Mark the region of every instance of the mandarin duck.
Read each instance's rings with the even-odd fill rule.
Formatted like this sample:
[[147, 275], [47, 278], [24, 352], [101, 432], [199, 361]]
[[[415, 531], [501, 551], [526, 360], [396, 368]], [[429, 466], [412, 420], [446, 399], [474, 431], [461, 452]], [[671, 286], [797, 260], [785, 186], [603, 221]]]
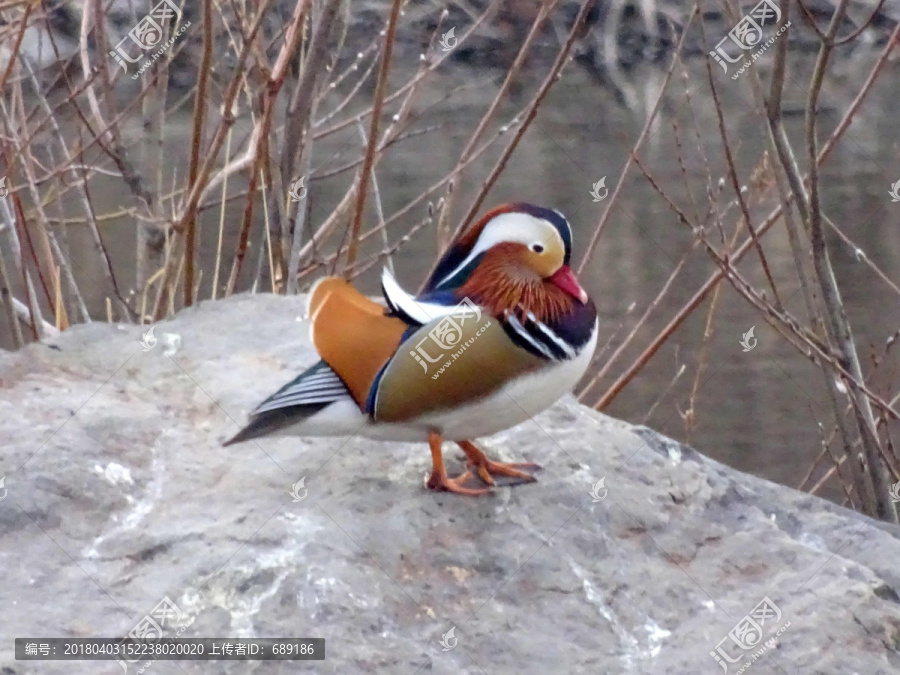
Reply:
[[[359, 435], [383, 441], [429, 443], [433, 465], [426, 487], [467, 495], [485, 494], [498, 480], [507, 485], [534, 481], [535, 463], [500, 463], [489, 459], [470, 440], [505, 430], [546, 409], [578, 382], [591, 360], [597, 340], [597, 309], [570, 269], [572, 238], [570, 224], [560, 212], [527, 204], [507, 204], [490, 211], [456, 241], [439, 262], [422, 295], [414, 296], [404, 291], [386, 269], [381, 280], [386, 307], [367, 298], [339, 277], [324, 277], [312, 287], [308, 300], [311, 340], [321, 360], [266, 399], [252, 412], [249, 424], [224, 445], [268, 435], [317, 436]], [[442, 439], [456, 442], [468, 458], [466, 471], [454, 479], [447, 475], [441, 450]]]

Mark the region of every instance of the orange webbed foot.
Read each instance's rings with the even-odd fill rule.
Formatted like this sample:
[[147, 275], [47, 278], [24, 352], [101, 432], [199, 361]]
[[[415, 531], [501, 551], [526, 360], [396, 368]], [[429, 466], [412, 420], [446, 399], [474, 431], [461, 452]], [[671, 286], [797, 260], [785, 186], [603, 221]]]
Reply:
[[511, 479], [502, 481], [503, 486], [512, 486], [526, 483], [537, 482], [537, 478], [531, 474], [543, 468], [534, 462], [512, 463], [496, 462], [490, 459], [476, 446], [468, 441], [461, 441], [457, 443], [468, 457], [467, 468], [476, 467], [477, 474], [484, 482], [491, 486], [497, 485], [493, 477], [499, 477]]
[[497, 485], [494, 476], [514, 479], [501, 483], [505, 486], [510, 486], [533, 482], [537, 482], [537, 478], [530, 472], [542, 469], [539, 465], [530, 462], [522, 463], [507, 463], [496, 462], [489, 460], [479, 465], [469, 460], [467, 467], [476, 466], [479, 477], [490, 486]]
[[447, 476], [446, 471], [442, 474], [433, 471], [429, 478], [425, 482], [425, 486], [429, 489], [439, 491], [445, 491], [470, 496], [478, 496], [483, 495], [489, 492], [490, 488], [472, 488], [466, 487], [465, 483], [475, 477], [468, 471], [455, 478], [451, 478]]
[[475, 477], [468, 471], [455, 478], [450, 478], [447, 474], [443, 461], [441, 449], [441, 438], [439, 434], [432, 431], [429, 435], [429, 445], [432, 453], [433, 467], [432, 473], [424, 483], [427, 488], [432, 490], [445, 491], [470, 496], [476, 496], [483, 495], [489, 492], [489, 488], [473, 488], [465, 486], [467, 481]]

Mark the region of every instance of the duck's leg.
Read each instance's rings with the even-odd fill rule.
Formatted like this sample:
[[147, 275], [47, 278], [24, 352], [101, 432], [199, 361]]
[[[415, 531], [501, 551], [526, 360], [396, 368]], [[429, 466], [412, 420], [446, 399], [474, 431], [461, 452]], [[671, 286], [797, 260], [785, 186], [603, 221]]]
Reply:
[[501, 476], [511, 478], [516, 480], [506, 482], [505, 485], [515, 485], [538, 481], [530, 472], [541, 470], [541, 466], [533, 462], [515, 463], [503, 463], [490, 460], [479, 448], [469, 441], [457, 441], [458, 446], [466, 453], [468, 460], [467, 466], [477, 466], [477, 471], [482, 480], [489, 485], [495, 485], [494, 476]]
[[464, 487], [464, 482], [473, 476], [468, 470], [456, 478], [449, 478], [444, 465], [441, 448], [441, 435], [432, 431], [429, 435], [429, 444], [431, 451], [433, 463], [433, 470], [431, 475], [425, 483], [427, 488], [434, 490], [444, 491], [473, 496], [483, 495], [490, 491], [486, 488], [477, 489]]

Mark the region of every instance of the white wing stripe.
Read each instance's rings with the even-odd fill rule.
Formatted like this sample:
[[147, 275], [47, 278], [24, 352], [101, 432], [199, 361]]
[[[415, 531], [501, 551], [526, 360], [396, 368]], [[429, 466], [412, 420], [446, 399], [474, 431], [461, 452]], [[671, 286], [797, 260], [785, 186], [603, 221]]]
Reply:
[[284, 398], [299, 393], [306, 393], [314, 391], [319, 391], [331, 389], [336, 389], [345, 390], [346, 388], [340, 380], [336, 377], [331, 379], [314, 382], [309, 382], [304, 380], [289, 388], [275, 394], [273, 398]]
[[322, 403], [332, 403], [344, 400], [353, 401], [352, 397], [346, 394], [339, 395], [341, 396], [327, 395], [312, 395], [295, 399], [288, 401], [274, 401], [254, 411], [254, 414], [258, 414], [297, 405], [304, 405]]
[[574, 358], [576, 354], [575, 350], [566, 342], [558, 336], [545, 324], [536, 320], [533, 314], [529, 313], [528, 317], [541, 333], [550, 340], [564, 352], [569, 359]]
[[323, 373], [321, 374], [317, 374], [304, 379], [302, 383], [304, 387], [326, 383], [334, 382], [336, 378], [333, 373]]
[[305, 390], [300, 390], [291, 392], [287, 392], [272, 400], [283, 401], [300, 396], [334, 394], [346, 393], [346, 388], [342, 385], [336, 386], [321, 387]]
[[322, 369], [311, 374], [302, 376], [295, 382], [291, 383], [268, 399], [264, 401], [254, 410], [252, 414], [258, 414], [291, 406], [315, 403], [324, 403], [341, 399], [349, 395], [346, 386], [335, 372], [323, 365]]
[[513, 314], [509, 312], [506, 316], [507, 323], [516, 333], [520, 337], [541, 353], [547, 358], [551, 360], [555, 360], [554, 355], [542, 344], [534, 339], [527, 331]]
[[332, 386], [292, 390], [273, 398], [273, 402], [277, 401], [279, 402], [288, 400], [293, 398], [311, 395], [321, 395], [346, 393], [346, 388], [342, 385], [330, 385]]

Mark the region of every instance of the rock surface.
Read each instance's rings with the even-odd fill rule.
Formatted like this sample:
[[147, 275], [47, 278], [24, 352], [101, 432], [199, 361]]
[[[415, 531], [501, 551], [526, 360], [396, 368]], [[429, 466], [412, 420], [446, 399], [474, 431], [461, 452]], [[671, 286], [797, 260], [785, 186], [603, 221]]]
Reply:
[[[710, 673], [724, 672], [709, 654], [720, 643], [731, 659], [742, 653], [727, 634], [767, 597], [781, 614], [764, 622], [760, 645], [781, 631], [776, 643], [746, 670], [752, 673], [856, 673], [871, 675], [900, 672], [899, 531], [816, 498], [736, 472], [648, 429], [628, 425], [565, 400], [529, 423], [487, 440], [489, 451], [508, 459], [528, 458], [545, 465], [538, 484], [498, 489], [483, 499], [426, 492], [421, 482], [431, 462], [425, 444], [383, 444], [361, 439], [266, 439], [224, 449], [220, 445], [257, 401], [314, 361], [299, 297], [240, 296], [190, 309], [155, 327], [156, 346], [144, 352], [140, 328], [96, 324], [71, 328], [52, 342], [0, 357], [3, 498], [0, 502], [0, 673], [122, 673], [116, 662], [14, 661], [13, 637], [121, 637], [167, 596], [182, 614], [165, 626], [166, 634], [187, 637], [325, 637], [325, 662], [153, 662], [151, 673]], [[303, 476], [305, 484], [295, 502], [289, 490]]]

